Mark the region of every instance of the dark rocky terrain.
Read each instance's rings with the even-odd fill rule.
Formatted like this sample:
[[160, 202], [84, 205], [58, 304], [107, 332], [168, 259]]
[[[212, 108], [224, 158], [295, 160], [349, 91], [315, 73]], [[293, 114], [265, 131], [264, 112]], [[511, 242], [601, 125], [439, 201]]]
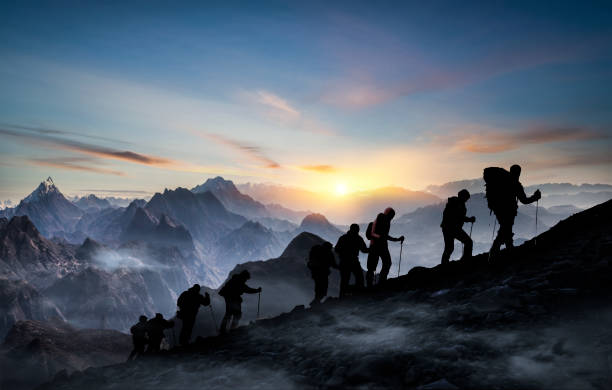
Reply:
[[111, 330], [79, 329], [70, 326], [60, 320], [43, 322], [30, 320], [16, 323], [0, 346], [0, 389], [14, 389], [31, 388], [51, 377], [61, 378], [76, 373], [76, 375], [89, 367], [105, 365], [125, 360], [131, 349], [131, 342], [130, 337], [120, 332]]
[[612, 386], [612, 224], [612, 200], [564, 220], [551, 229], [510, 252], [504, 251], [490, 263], [485, 253], [468, 262], [453, 262], [448, 267], [414, 268], [406, 275], [389, 281], [387, 287], [374, 293], [340, 301], [331, 299], [315, 309], [300, 309], [241, 328], [229, 336], [203, 339], [186, 350], [173, 350], [157, 358], [145, 359], [133, 364], [121, 364], [98, 368], [56, 379], [42, 387], [46, 389], [109, 388], [347, 388], [480, 389], [608, 389]]

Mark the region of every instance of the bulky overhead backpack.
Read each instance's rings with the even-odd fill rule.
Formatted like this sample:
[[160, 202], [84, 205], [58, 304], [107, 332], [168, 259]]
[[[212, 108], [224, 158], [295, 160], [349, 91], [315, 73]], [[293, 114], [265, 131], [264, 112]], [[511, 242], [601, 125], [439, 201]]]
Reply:
[[510, 172], [502, 168], [496, 167], [489, 167], [484, 169], [483, 176], [485, 183], [485, 193], [489, 209], [494, 212], [508, 206], [514, 197], [514, 192], [512, 186], [512, 178]]
[[373, 239], [372, 238], [372, 236], [373, 222], [370, 222], [367, 227], [366, 232], [366, 238], [369, 240]]

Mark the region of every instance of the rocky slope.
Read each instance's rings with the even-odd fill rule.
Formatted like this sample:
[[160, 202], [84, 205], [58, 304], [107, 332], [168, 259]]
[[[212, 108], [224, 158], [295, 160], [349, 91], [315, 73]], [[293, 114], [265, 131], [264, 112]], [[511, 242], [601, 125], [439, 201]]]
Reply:
[[490, 264], [485, 253], [466, 263], [455, 262], [446, 267], [414, 268], [405, 276], [390, 281], [387, 289], [341, 301], [331, 300], [313, 310], [299, 310], [241, 328], [230, 336], [205, 339], [187, 350], [176, 350], [158, 359], [98, 368], [45, 384], [44, 389], [183, 387], [219, 388], [392, 388], [437, 389], [607, 389], [611, 386], [612, 330], [612, 224], [612, 200], [565, 220], [547, 232], [509, 253], [505, 251]]
[[38, 384], [55, 376], [61, 378], [73, 373], [77, 373], [89, 367], [115, 363], [126, 359], [131, 349], [131, 341], [129, 336], [113, 330], [76, 329], [60, 321], [43, 322], [33, 321], [22, 321], [15, 325], [0, 347], [0, 389], [17, 389], [32, 388]]

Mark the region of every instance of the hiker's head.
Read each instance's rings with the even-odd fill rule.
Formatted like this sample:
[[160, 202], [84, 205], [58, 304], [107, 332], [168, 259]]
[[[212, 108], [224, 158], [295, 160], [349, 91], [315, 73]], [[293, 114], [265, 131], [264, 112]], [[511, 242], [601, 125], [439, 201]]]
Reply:
[[198, 284], [194, 284], [192, 287], [192, 288], [195, 292], [199, 292], [201, 288], [202, 287]]
[[329, 242], [324, 242], [322, 245], [322, 246], [326, 251], [330, 251], [333, 247], [333, 245]]
[[521, 172], [521, 168], [519, 165], [515, 164], [510, 167], [510, 172], [512, 176], [518, 179], [520, 176]]
[[244, 270], [239, 274], [242, 279], [246, 280], [250, 279], [250, 274], [248, 270]]
[[145, 322], [147, 321], [147, 317], [143, 315], [142, 314], [139, 318], [139, 322]]
[[163, 319], [163, 315], [160, 313], [156, 313], [155, 318], [158, 319]]
[[384, 213], [389, 219], [390, 220], [394, 218], [395, 214], [395, 210], [393, 208], [389, 207], [385, 209]]
[[349, 232], [353, 234], [358, 234], [360, 229], [358, 224], [353, 223], [353, 224], [350, 225]]
[[470, 199], [470, 194], [466, 189], [462, 189], [462, 190], [458, 192], [458, 198], [464, 202], [465, 202]]

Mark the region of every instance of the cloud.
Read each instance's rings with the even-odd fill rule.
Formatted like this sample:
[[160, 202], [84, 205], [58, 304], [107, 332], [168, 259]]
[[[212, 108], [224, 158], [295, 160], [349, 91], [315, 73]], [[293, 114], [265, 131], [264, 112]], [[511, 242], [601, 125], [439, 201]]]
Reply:
[[316, 172], [319, 173], [333, 173], [337, 171], [337, 168], [333, 166], [329, 165], [306, 165], [304, 166], [300, 166], [299, 168], [303, 170]]
[[125, 176], [125, 173], [120, 171], [109, 169], [84, 165], [78, 163], [86, 159], [72, 158], [63, 158], [59, 158], [41, 159], [29, 159], [28, 162], [34, 165], [45, 167], [49, 167], [70, 170], [91, 172], [96, 173], [113, 175], [120, 176]]
[[540, 144], [558, 142], [567, 142], [608, 138], [607, 135], [590, 130], [578, 127], [538, 127], [516, 132], [486, 131], [462, 136], [454, 142], [454, 148], [461, 151], [465, 151], [473, 153], [499, 153], [517, 149], [523, 146], [531, 144]]
[[299, 130], [317, 134], [330, 135], [335, 134], [329, 125], [323, 123], [316, 118], [306, 113], [292, 105], [285, 99], [271, 92], [263, 90], [259, 90], [254, 92], [247, 92], [243, 94], [249, 102], [264, 106], [267, 108], [265, 115], [274, 121], [283, 125], [288, 125]]
[[85, 143], [78, 141], [41, 134], [25, 133], [8, 129], [0, 128], [0, 135], [10, 136], [21, 140], [28, 143], [46, 146], [52, 148], [71, 151], [92, 156], [141, 164], [145, 165], [164, 166], [169, 166], [177, 163], [169, 159], [138, 153], [127, 150], [119, 150], [107, 147]]
[[[236, 151], [242, 154], [248, 158], [263, 164], [265, 168], [281, 168], [280, 164], [275, 161], [266, 155], [260, 147], [225, 137], [217, 134], [207, 133], [204, 136], [220, 144], [227, 146]], [[196, 135], [201, 136], [203, 135], [196, 132]]]
[[[356, 57], [353, 50], [348, 50], [340, 60], [345, 63], [344, 76], [335, 82], [330, 82], [328, 88], [322, 92], [320, 100], [327, 104], [344, 108], [358, 109], [380, 104], [399, 98], [416, 94], [441, 91], [483, 81], [499, 75], [547, 64], [561, 63], [591, 55], [587, 48], [578, 43], [558, 42], [547, 42], [543, 44], [532, 43], [528, 46], [521, 42], [510, 47], [506, 46], [500, 49], [491, 49], [463, 62], [455, 63], [450, 61], [442, 62], [433, 58], [428, 58], [421, 53], [407, 52], [400, 46], [394, 48], [390, 47], [363, 52]], [[400, 73], [395, 69], [406, 69]], [[389, 68], [388, 64], [393, 64], [393, 69]]]
[[292, 106], [284, 99], [270, 92], [263, 90], [259, 90], [254, 93], [254, 98], [257, 103], [261, 104], [273, 109], [281, 112], [292, 117], [299, 117], [301, 114], [297, 109]]
[[534, 161], [530, 162], [529, 166], [531, 169], [542, 170], [554, 168], [558, 168], [582, 166], [587, 166], [612, 165], [612, 154], [605, 152], [598, 152], [596, 153], [580, 154], [567, 156], [551, 157], [538, 161]]
[[22, 130], [24, 130], [46, 135], [71, 135], [91, 139], [106, 141], [123, 144], [131, 144], [121, 140], [105, 137], [95, 135], [83, 134], [71, 131], [48, 128], [35, 127], [18, 125], [10, 124], [0, 124], [0, 126]]

